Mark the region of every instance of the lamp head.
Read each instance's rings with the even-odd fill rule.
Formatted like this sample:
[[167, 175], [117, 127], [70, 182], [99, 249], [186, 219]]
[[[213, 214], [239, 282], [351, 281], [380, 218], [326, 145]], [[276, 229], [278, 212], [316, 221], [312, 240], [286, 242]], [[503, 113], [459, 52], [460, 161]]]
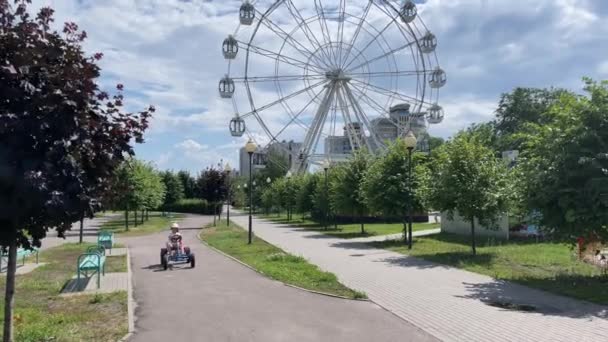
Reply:
[[266, 181], [269, 185], [271, 183], [271, 179], [269, 176], [266, 180]]
[[245, 151], [246, 149], [247, 153], [251, 153], [250, 154], [255, 152], [257, 148], [257, 146], [251, 139], [246, 143], [245, 147]]
[[291, 171], [288, 171], [286, 175], [286, 178], [290, 179], [292, 176], [292, 175]]
[[410, 149], [414, 149], [416, 147], [417, 143], [417, 139], [413, 132], [411, 131], [409, 131], [404, 138], [405, 145], [408, 150]]
[[228, 163], [226, 163], [225, 168], [224, 167], [225, 172], [230, 173], [232, 169], [231, 168], [230, 164]]

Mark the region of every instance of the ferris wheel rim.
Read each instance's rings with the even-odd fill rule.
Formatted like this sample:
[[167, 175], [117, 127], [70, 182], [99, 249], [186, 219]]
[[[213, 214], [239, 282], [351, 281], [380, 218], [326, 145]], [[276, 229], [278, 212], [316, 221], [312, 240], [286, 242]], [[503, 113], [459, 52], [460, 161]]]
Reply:
[[[284, 76], [279, 74], [279, 67], [284, 63], [288, 63], [275, 58], [275, 73], [274, 78], [270, 80], [271, 77], [249, 77], [251, 68], [250, 62], [251, 47], [264, 21], [270, 21], [269, 16], [283, 4], [291, 5], [296, 10], [299, 8], [290, 0], [278, 0], [269, 6], [269, 7], [257, 21], [255, 28], [247, 44], [245, 64], [245, 73], [243, 78], [234, 78], [234, 82], [243, 82], [247, 91], [247, 97], [251, 111], [241, 116], [233, 96], [233, 104], [237, 118], [255, 117], [271, 142], [278, 141], [278, 137], [283, 133], [288, 126], [299, 120], [298, 116], [313, 102], [309, 102], [297, 115], [290, 107], [290, 105], [282, 95], [284, 94], [280, 85], [288, 80], [299, 81], [298, 77], [309, 85], [311, 81], [323, 81], [322, 70], [317, 69], [317, 73], [313, 75], [305, 75], [303, 76], [291, 75]], [[394, 72], [367, 72], [353, 73], [354, 76], [366, 76], [380, 78], [397, 74], [396, 80], [397, 84], [401, 76], [416, 76], [415, 96], [405, 101], [403, 95], [400, 99], [414, 107], [414, 113], [422, 113], [422, 108], [436, 105], [437, 101], [433, 101], [433, 92], [437, 98], [439, 91], [435, 91], [427, 83], [428, 75], [432, 73], [431, 67], [434, 65], [439, 65], [437, 55], [434, 50], [430, 53], [422, 53], [420, 46], [420, 29], [415, 26], [416, 22], [420, 22], [423, 28], [428, 32], [426, 25], [422, 19], [418, 15], [413, 22], [404, 23], [399, 20], [399, 10], [386, 0], [379, 1], [373, 0], [368, 0], [364, 14], [374, 6], [391, 18], [390, 23], [397, 27], [401, 36], [407, 40], [409, 38], [414, 40], [409, 46], [412, 51], [412, 62], [414, 65], [414, 69], [419, 69], [418, 65], [421, 64], [423, 72], [417, 71], [400, 70], [396, 67]], [[263, 118], [259, 115], [266, 109], [261, 109], [267, 105], [258, 107], [252, 93], [252, 84], [256, 82], [264, 82], [266, 81], [272, 81], [278, 89], [279, 98], [278, 102], [285, 108], [286, 105], [290, 120], [277, 134], [267, 128]], [[340, 7], [343, 10], [336, 13], [342, 18], [339, 22], [338, 34], [344, 34], [344, 26], [349, 20], [362, 19], [358, 31], [361, 26], [365, 30], [364, 23], [368, 25], [377, 32], [375, 27], [365, 20], [365, 16], [359, 17], [346, 11], [346, 1], [340, 0]], [[326, 26], [328, 18], [331, 18], [332, 12], [328, 12], [323, 9], [321, 0], [317, 4], [317, 0], [315, 0], [315, 10], [317, 14], [309, 17], [305, 19], [299, 15], [305, 23], [310, 20], [317, 21], [323, 21]], [[391, 93], [392, 86], [388, 86], [389, 89], [374, 89], [387, 98], [387, 103], [393, 103], [398, 94], [399, 86], [396, 86], [397, 91]], [[352, 90], [358, 94], [362, 94], [363, 99], [366, 92], [365, 88], [361, 91], [361, 86], [368, 87], [370, 81], [362, 82], [355, 77], [353, 77], [358, 84], [352, 86]], [[387, 108], [381, 106], [367, 104], [377, 114], [383, 116], [387, 112]], [[327, 35], [330, 45], [335, 43], [339, 46], [348, 44], [343, 38], [338, 41], [332, 41], [331, 33], [327, 27]], [[348, 53], [346, 58], [341, 55], [337, 59], [341, 65], [349, 60], [349, 56], [353, 47], [352, 44], [348, 48]], [[330, 49], [329, 53], [341, 53], [346, 52], [346, 49], [339, 48], [337, 49]], [[283, 39], [279, 53], [283, 51], [287, 43], [287, 39]], [[304, 65], [309, 65], [314, 53], [313, 52]], [[319, 96], [323, 92], [318, 92], [312, 97], [312, 101]], [[230, 68], [232, 61], [228, 60], [228, 74], [230, 74]], [[310, 129], [310, 126], [303, 122], [301, 122], [305, 129]], [[351, 72], [360, 68], [358, 66], [348, 70]], [[314, 89], [324, 82], [317, 82], [315, 88], [308, 89]], [[367, 102], [374, 99], [370, 97], [363, 102]], [[357, 57], [350, 61], [356, 63]], [[298, 31], [297, 25], [292, 31]], [[393, 52], [390, 56], [394, 59], [395, 56]], [[392, 69], [392, 65], [387, 63], [388, 66]], [[428, 101], [425, 100], [427, 96], [428, 89]], [[317, 49], [323, 49], [322, 45]], [[322, 32], [325, 39], [325, 32]], [[260, 13], [256, 8], [256, 13]], [[246, 129], [249, 136], [250, 132]], [[392, 15], [389, 13], [392, 9]], [[237, 28], [236, 34], [240, 28]], [[433, 58], [435, 63], [431, 62]], [[303, 61], [294, 61], [300, 63]], [[368, 32], [369, 36], [373, 35]], [[374, 106], [379, 108], [373, 109]], [[384, 36], [380, 36], [385, 40]]]
[[[272, 21], [267, 18], [270, 14], [280, 6], [274, 6], [273, 6], [261, 17], [254, 31], [251, 35], [247, 48], [245, 85], [247, 89], [247, 93], [250, 100], [251, 113], [258, 113], [262, 112], [256, 106], [251, 93], [251, 89], [248, 81], [249, 77], [247, 75], [249, 71], [249, 57], [251, 52], [250, 48], [257, 35], [257, 34], [265, 19], [266, 20], [272, 23]], [[302, 22], [308, 24], [312, 21], [317, 21], [328, 20], [323, 16], [317, 15], [313, 15], [305, 19], [301, 17], [302, 21], [298, 22], [298, 26], [294, 27], [291, 33], [286, 33], [289, 39], [293, 40], [292, 33], [301, 29]], [[377, 32], [376, 37], [381, 37], [386, 43], [386, 38], [372, 25], [366, 19], [350, 13], [344, 12], [344, 14], [348, 14], [350, 18], [363, 19], [358, 27], [361, 27], [365, 30], [363, 23], [368, 25]], [[400, 30], [401, 35], [406, 39], [409, 38], [403, 33], [401, 25], [397, 20], [397, 18], [391, 16], [391, 21], [386, 25], [386, 29], [392, 25], [397, 26]], [[424, 55], [417, 49], [413, 50], [413, 45], [418, 46], [419, 44], [417, 40], [409, 41], [407, 45], [413, 53], [415, 50], [423, 59]], [[289, 103], [283, 102], [282, 103], [292, 119], [294, 117], [293, 112], [289, 107]], [[425, 103], [425, 101], [409, 101], [407, 102], [415, 105], [420, 109]], [[416, 90], [420, 87], [420, 83], [422, 83], [422, 88], [427, 88], [424, 84], [427, 78], [423, 76], [422, 82], [417, 80], [418, 85], [417, 85]], [[423, 63], [423, 71], [416, 71], [417, 75], [422, 74], [424, 75], [431, 71], [424, 68], [425, 63]], [[392, 102], [394, 94], [391, 94], [387, 96], [386, 102], [388, 103]], [[283, 43], [281, 44], [281, 48], [277, 54], [279, 54], [287, 43], [287, 39], [283, 39]], [[370, 0], [369, 4], [372, 4], [382, 10], [379, 5]], [[278, 84], [279, 76], [275, 74], [275, 84]], [[272, 134], [268, 134], [271, 140], [277, 138]], [[309, 126], [304, 123], [301, 123], [305, 129], [309, 129]], [[278, 63], [279, 59], [275, 59], [275, 67]], [[413, 33], [410, 35], [416, 39], [416, 35]], [[386, 111], [378, 112], [381, 116]], [[389, 55], [394, 58], [394, 52]], [[372, 44], [368, 44], [366, 48], [370, 46]], [[278, 95], [282, 95], [281, 90]], [[338, 44], [343, 42], [334, 42]], [[386, 64], [392, 67], [390, 63]], [[328, 44], [332, 44], [333, 42], [329, 42]], [[388, 15], [384, 10], [383, 12]], [[356, 58], [352, 59], [356, 61]], [[371, 43], [373, 44], [373, 39]], [[322, 46], [317, 48], [322, 48]], [[393, 52], [395, 51], [388, 51]]]

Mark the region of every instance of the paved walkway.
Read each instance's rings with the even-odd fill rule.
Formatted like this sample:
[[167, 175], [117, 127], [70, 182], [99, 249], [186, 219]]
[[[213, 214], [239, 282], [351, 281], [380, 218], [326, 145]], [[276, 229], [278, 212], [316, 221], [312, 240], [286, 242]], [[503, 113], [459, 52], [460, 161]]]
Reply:
[[[346, 286], [366, 292], [370, 299], [443, 341], [549, 341], [553, 342], [592, 341], [608, 342], [608, 319], [598, 317], [608, 315], [608, 308], [554, 295], [507, 282], [495, 280], [489, 277], [449, 267], [439, 265], [385, 250], [371, 248], [365, 244], [332, 237], [255, 218], [253, 224], [255, 235], [293, 254], [300, 255], [325, 270], [335, 273]], [[521, 304], [530, 304], [537, 307], [539, 312], [531, 313], [505, 310], [487, 304], [494, 300], [504, 300]], [[230, 218], [243, 227], [247, 227], [247, 217], [236, 212]]]
[[168, 232], [124, 240], [130, 247], [135, 289], [134, 294], [136, 302], [136, 333], [130, 341], [154, 342], [181, 341], [258, 341], [262, 342], [285, 341], [310, 342], [327, 341], [337, 342], [366, 341], [436, 341], [434, 338], [372, 303], [342, 300], [301, 291], [271, 280], [209, 249], [196, 239], [199, 228], [213, 220], [208, 217], [190, 215], [180, 223], [185, 243], [190, 246], [197, 258], [197, 265], [194, 270], [186, 266], [175, 266], [174, 270], [164, 271], [160, 268], [159, 252], [167, 237]]
[[[108, 214], [104, 216], [84, 220], [83, 229], [83, 241], [88, 242], [97, 242], [97, 234], [102, 225], [106, 222], [117, 218], [121, 216], [120, 212], [113, 214]], [[50, 231], [45, 239], [43, 239], [41, 249], [46, 249], [58, 246], [65, 243], [75, 242], [79, 241], [80, 222], [76, 222], [72, 226], [71, 230], [65, 232], [65, 239], [57, 237], [56, 231]]]
[[[368, 237], [348, 239], [349, 242], [357, 242], [362, 243], [382, 241], [399, 240], [403, 239], [403, 233], [397, 233], [395, 234], [383, 235]], [[432, 229], [416, 231], [412, 232], [413, 237], [427, 236], [432, 235], [438, 234], [442, 231], [439, 227], [438, 229]]]

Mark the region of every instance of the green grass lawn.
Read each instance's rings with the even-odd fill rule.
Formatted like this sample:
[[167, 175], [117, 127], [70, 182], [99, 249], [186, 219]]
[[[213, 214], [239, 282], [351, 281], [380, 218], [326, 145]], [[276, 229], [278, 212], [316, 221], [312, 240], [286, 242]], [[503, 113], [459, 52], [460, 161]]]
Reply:
[[[333, 225], [329, 225], [326, 231], [323, 225], [308, 218], [303, 218], [301, 214], [292, 214], [292, 221], [287, 221], [287, 215], [282, 213], [280, 216], [276, 214], [266, 215], [259, 216], [281, 224], [289, 224], [305, 228], [309, 230], [317, 231], [324, 234], [346, 239], [365, 237], [378, 236], [394, 234], [403, 232], [403, 223], [369, 223], [365, 224], [365, 233], [361, 233], [361, 227], [359, 223], [351, 224], [339, 224], [336, 230]], [[439, 223], [413, 223], [412, 230], [415, 231], [434, 229], [441, 227]]]
[[594, 266], [576, 260], [570, 246], [565, 244], [548, 242], [504, 242], [480, 238], [478, 240], [477, 256], [472, 256], [469, 237], [443, 233], [438, 235], [415, 238], [413, 248], [410, 252], [402, 243], [388, 242], [382, 242], [372, 243], [377, 247], [384, 248], [404, 254], [409, 254], [427, 260], [464, 269], [470, 271], [491, 276], [497, 279], [509, 280], [528, 286], [559, 294], [602, 304], [608, 304], [608, 277], [602, 277], [599, 270]]
[[184, 216], [181, 214], [172, 214], [172, 217], [163, 216], [159, 213], [155, 212], [151, 212], [149, 215], [149, 219], [142, 224], [140, 219], [138, 216], [138, 225], [135, 227], [135, 222], [132, 212], [129, 216], [129, 231], [126, 231], [124, 213], [121, 216], [104, 223], [100, 229], [111, 231], [121, 236], [139, 236], [158, 232], [166, 230], [168, 231], [172, 222], [177, 221]]
[[366, 298], [365, 294], [353, 290], [346, 287], [339, 282], [334, 274], [322, 271], [318, 267], [307, 262], [304, 258], [291, 255], [259, 238], [255, 237], [251, 245], [247, 245], [247, 232], [233, 224], [227, 228], [224, 221], [216, 227], [206, 227], [201, 233], [201, 238], [212, 246], [230, 255], [251, 266], [260, 272], [274, 279], [297, 286], [308, 289], [342, 296], [350, 298]]
[[[128, 331], [127, 306], [127, 293], [124, 291], [100, 295], [80, 295], [60, 298], [59, 294], [66, 282], [76, 274], [76, 264], [78, 256], [91, 244], [66, 244], [40, 253], [40, 262], [48, 263], [27, 274], [18, 275], [16, 279], [15, 308], [14, 314], [15, 330], [15, 341], [116, 341], [123, 337]], [[126, 256], [109, 257], [107, 259], [106, 272], [127, 272]], [[6, 277], [1, 277], [0, 282], [0, 290], [4, 293]], [[0, 306], [4, 307], [4, 296], [1, 297]], [[0, 320], [4, 317], [3, 309], [0, 313]]]

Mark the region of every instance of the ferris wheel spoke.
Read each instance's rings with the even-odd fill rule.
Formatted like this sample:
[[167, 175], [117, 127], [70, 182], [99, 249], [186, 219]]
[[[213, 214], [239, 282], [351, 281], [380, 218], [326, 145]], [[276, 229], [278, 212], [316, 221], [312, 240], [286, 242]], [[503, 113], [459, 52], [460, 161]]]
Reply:
[[248, 113], [241, 115], [242, 119], [250, 116], [255, 115], [260, 112], [270, 108], [285, 101], [290, 99], [324, 84], [329, 81], [324, 80], [323, 81], [316, 83], [312, 85], [290, 94], [282, 97], [277, 100], [267, 104], [252, 111]]
[[323, 73], [324, 71], [314, 66], [300, 60], [266, 49], [260, 47], [252, 44], [248, 44], [240, 41], [237, 41], [241, 44], [244, 44], [248, 46], [249, 51], [268, 58], [275, 60], [279, 60], [283, 62], [291, 65], [305, 70], [308, 67], [314, 70], [319, 73]]
[[390, 116], [390, 109], [380, 104], [374, 99], [366, 94], [364, 90], [353, 84], [351, 84], [352, 88], [359, 96], [358, 98], [369, 106], [376, 109], [380, 115], [387, 119], [397, 127], [399, 127], [399, 124], [393, 120]]
[[[342, 90], [342, 91], [337, 91], [337, 100], [340, 105], [342, 114], [345, 124], [345, 131], [349, 140], [352, 149], [355, 150], [359, 149], [362, 145], [361, 138], [357, 133], [355, 129], [355, 125], [353, 123], [350, 112], [349, 107], [346, 102], [342, 95], [343, 90], [344, 86], [340, 86], [338, 90]], [[357, 120], [357, 122], [361, 122], [357, 116], [355, 110], [355, 117]], [[353, 102], [350, 104], [354, 106]]]
[[349, 58], [351, 53], [352, 53], [352, 48], [356, 43], [358, 37], [369, 13], [370, 12], [373, 1], [374, 0], [369, 0], [362, 17], [348, 46], [348, 48], [341, 63], [342, 70], [343, 68], [344, 70], [344, 63], [349, 60], [347, 59]]
[[249, 77], [233, 78], [232, 80], [237, 83], [248, 82], [254, 83], [261, 82], [289, 81], [317, 80], [321, 80], [326, 79], [326, 76], [321, 74], [313, 74], [311, 75], [300, 75], [280, 76], [276, 75], [270, 76], [261, 76]]
[[346, 69], [355, 61], [361, 56], [362, 56], [365, 51], [375, 42], [376, 42], [379, 37], [387, 30], [391, 27], [392, 23], [393, 22], [389, 22], [386, 26], [384, 26], [382, 30], [378, 32], [374, 38], [369, 41], [364, 47], [363, 49], [359, 50], [358, 54], [353, 58], [351, 58], [349, 62], [345, 65], [343, 69]]
[[376, 72], [353, 73], [348, 73], [348, 76], [353, 78], [362, 77], [379, 77], [400, 76], [417, 76], [423, 74], [429, 74], [433, 72], [429, 70], [427, 71], [408, 71], [402, 70], [404, 71], [398, 71]]
[[352, 91], [346, 83], [344, 87], [345, 92], [352, 103], [354, 111], [358, 118], [364, 125], [368, 130], [372, 139], [374, 146], [373, 146], [366, 140], [368, 147], [371, 152], [383, 146], [380, 142], [375, 132], [372, 128], [371, 122], [361, 107], [359, 102], [355, 96], [353, 95]]
[[340, 4], [338, 14], [339, 14], [338, 23], [338, 28], [337, 39], [338, 45], [337, 47], [339, 52], [338, 65], [339, 66], [343, 65], [342, 64], [343, 52], [342, 45], [344, 38], [344, 25], [346, 14], [346, 0], [340, 0]]
[[336, 67], [336, 55], [334, 50], [331, 45], [331, 37], [327, 23], [327, 20], [325, 16], [325, 12], [321, 0], [314, 0], [315, 9], [318, 15], [321, 19], [319, 23], [321, 29], [325, 44], [329, 47], [329, 52], [330, 58], [334, 64], [331, 66]]
[[[321, 44], [312, 30], [306, 21], [297, 7], [293, 4], [292, 0], [287, 0], [285, 3], [289, 12], [294, 18], [298, 24], [301, 30], [313, 48], [315, 50], [319, 50], [325, 56], [326, 60], [324, 60], [317, 58], [318, 61], [323, 64], [327, 67], [331, 67], [327, 63], [330, 59], [326, 52], [323, 48], [323, 44]], [[321, 64], [316, 66], [321, 67]]]
[[383, 54], [366, 61], [354, 67], [348, 69], [347, 72], [361, 68], [365, 66], [369, 65], [374, 62], [381, 59], [396, 53], [413, 45], [416, 42], [408, 42], [408, 43], [401, 46], [397, 48], [391, 50]]
[[383, 95], [395, 97], [399, 99], [408, 103], [418, 105], [425, 102], [421, 101], [414, 97], [408, 96], [398, 92], [381, 87], [373, 84], [360, 81], [356, 79], [352, 79], [352, 81], [359, 83], [367, 87], [372, 91]]
[[[321, 64], [324, 64], [324, 61], [316, 56], [315, 56], [314, 52], [309, 49], [296, 39], [267, 17], [264, 17], [264, 19], [262, 22], [265, 26], [279, 37], [279, 38], [284, 40], [297, 51], [308, 58], [312, 58], [316, 62], [316, 67], [321, 67]], [[262, 13], [256, 10], [261, 17]], [[326, 67], [330, 67], [329, 66], [325, 64]]]
[[[319, 92], [296, 114], [292, 116], [291, 120], [276, 134], [276, 137], [279, 137], [291, 124], [295, 122], [300, 122], [301, 124], [301, 121], [299, 121], [299, 116], [307, 110], [310, 105], [316, 101], [323, 92]], [[303, 128], [307, 128], [304, 124]]]

